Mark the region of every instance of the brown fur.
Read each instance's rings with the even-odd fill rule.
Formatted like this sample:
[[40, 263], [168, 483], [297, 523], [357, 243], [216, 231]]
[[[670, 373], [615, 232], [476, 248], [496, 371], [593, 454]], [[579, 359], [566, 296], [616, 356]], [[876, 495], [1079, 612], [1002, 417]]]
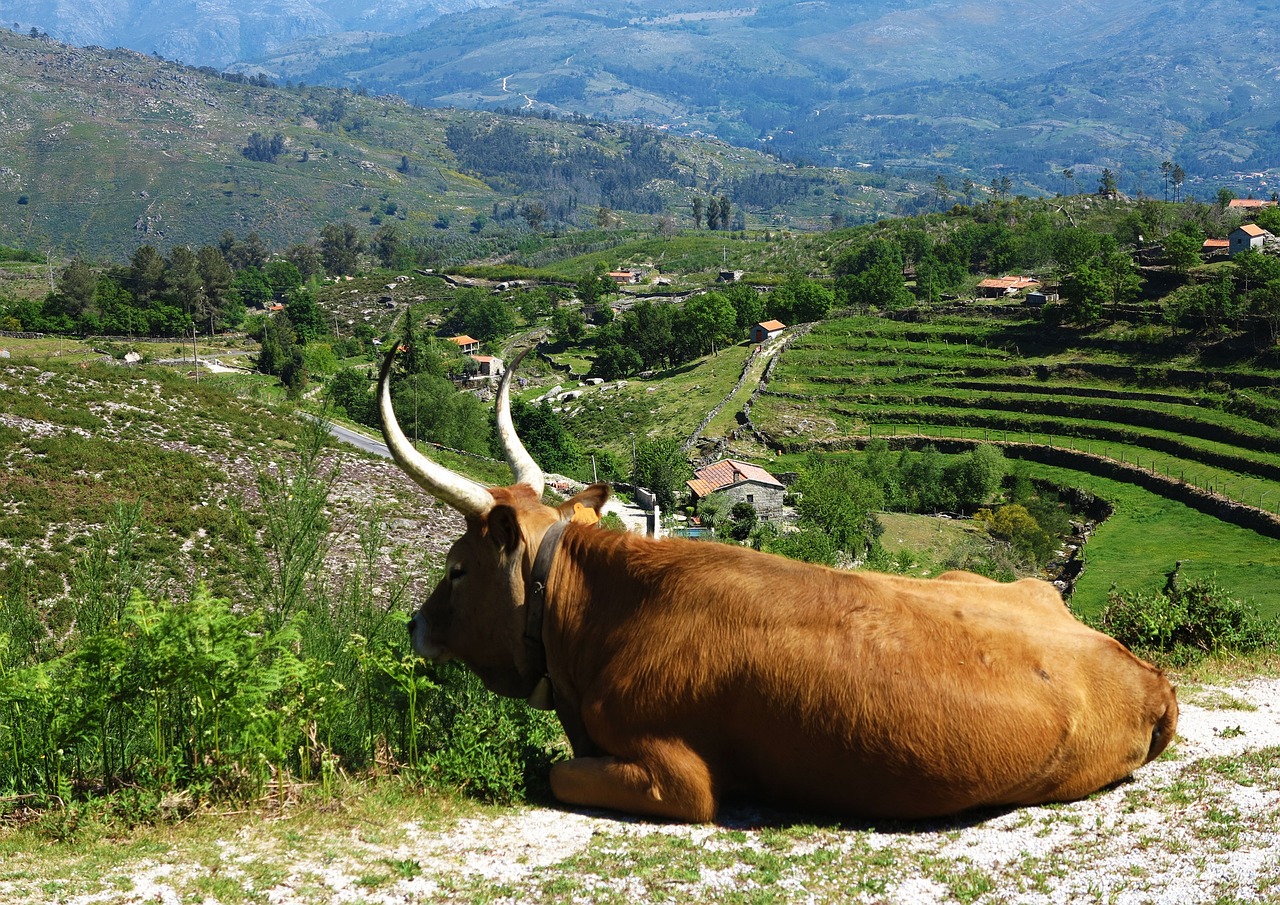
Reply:
[[[931, 581], [823, 568], [731, 546], [679, 540], [660, 540], [572, 525], [566, 531], [549, 579], [543, 636], [557, 710], [576, 755], [552, 769], [552, 791], [564, 802], [683, 820], [712, 820], [723, 795], [741, 793], [778, 804], [853, 815], [915, 818], [949, 814], [980, 806], [1021, 805], [1079, 798], [1124, 777], [1163, 751], [1177, 727], [1177, 696], [1161, 672], [1071, 616], [1050, 584], [1033, 580], [1004, 584], [957, 571]], [[495, 508], [485, 518], [472, 519], [447, 560], [454, 577], [443, 580], [410, 627], [420, 652], [438, 659], [461, 656], [497, 693], [526, 696], [537, 682], [523, 648], [525, 583], [541, 536], [562, 513], [541, 505], [525, 487], [494, 488]], [[595, 485], [560, 509], [569, 514], [575, 501], [599, 509], [608, 490]]]

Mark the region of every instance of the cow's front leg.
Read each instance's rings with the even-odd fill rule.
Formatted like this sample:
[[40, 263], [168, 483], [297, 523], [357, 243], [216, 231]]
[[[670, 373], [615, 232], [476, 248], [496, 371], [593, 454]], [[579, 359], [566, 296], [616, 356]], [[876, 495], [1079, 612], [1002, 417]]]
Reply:
[[631, 761], [613, 757], [580, 757], [553, 765], [550, 776], [552, 790], [557, 799], [568, 804], [604, 808], [662, 818], [691, 822], [708, 822], [714, 818], [718, 803], [708, 768], [702, 759], [687, 749], [666, 745], [659, 751], [646, 752], [644, 758]]

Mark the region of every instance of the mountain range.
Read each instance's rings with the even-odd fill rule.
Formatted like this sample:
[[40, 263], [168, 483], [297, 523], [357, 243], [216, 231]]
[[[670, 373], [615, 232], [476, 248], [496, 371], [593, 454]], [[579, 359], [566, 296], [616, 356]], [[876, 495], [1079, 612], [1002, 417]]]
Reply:
[[810, 229], [883, 217], [925, 189], [878, 173], [788, 165], [762, 152], [627, 125], [593, 120], [416, 107], [401, 99], [315, 85], [275, 86], [122, 49], [81, 48], [0, 28], [0, 244], [86, 256], [125, 257], [140, 245], [214, 244], [227, 229], [241, 236], [253, 231], [275, 247], [314, 239], [327, 223], [350, 222], [367, 235], [391, 226], [440, 263], [489, 257], [539, 233], [622, 225], [662, 229], [690, 226], [693, 198], [729, 197], [743, 225]]
[[493, 5], [500, 0], [383, 0], [371, 3], [355, 3], [347, 0], [107, 0], [0, 0], [0, 22], [16, 31], [38, 30], [56, 39], [81, 46], [123, 47], [193, 64], [220, 67], [242, 60], [274, 54], [302, 39], [355, 32], [365, 41], [372, 36], [403, 33], [425, 26], [442, 15]]
[[896, 173], [984, 184], [1006, 177], [1019, 192], [1093, 191], [1104, 168], [1114, 172], [1123, 191], [1159, 195], [1167, 190], [1159, 164], [1175, 161], [1187, 176], [1183, 193], [1211, 198], [1223, 186], [1242, 194], [1271, 193], [1280, 172], [1280, 4], [1277, 0], [1058, 2], [1035, 0], [728, 0], [598, 0], [584, 5], [573, 0], [447, 0], [422, 6], [393, 2], [217, 0], [172, 6], [140, 0], [100, 0], [83, 4], [0, 1], [0, 17], [35, 25], [74, 43], [120, 41], [136, 49], [286, 81], [339, 85], [398, 95], [420, 105], [578, 113], [716, 137], [797, 160], [837, 166], [888, 168]]

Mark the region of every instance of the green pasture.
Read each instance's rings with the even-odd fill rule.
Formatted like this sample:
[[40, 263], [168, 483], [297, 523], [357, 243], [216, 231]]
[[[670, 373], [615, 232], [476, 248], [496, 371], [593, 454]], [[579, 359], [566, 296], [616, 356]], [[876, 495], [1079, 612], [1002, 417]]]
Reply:
[[[789, 348], [751, 409], [754, 426], [796, 452], [781, 457], [776, 466], [783, 470], [803, 458], [803, 448], [811, 442], [837, 446], [869, 437], [909, 438], [913, 447], [932, 438], [992, 441], [1008, 445], [1011, 459], [1023, 443], [1074, 449], [1189, 483], [1254, 507], [1280, 512], [1278, 394], [1256, 378], [1270, 374], [1244, 359], [1204, 361], [1192, 350], [1140, 342], [1140, 331], [1114, 329], [1041, 336], [1033, 322], [950, 316], [923, 323], [854, 316], [821, 324]], [[1072, 602], [1080, 612], [1098, 612], [1112, 586], [1131, 591], [1158, 585], [1180, 559], [1187, 577], [1208, 577], [1272, 615], [1280, 613], [1280, 542], [1232, 525], [1129, 483], [1069, 469], [1027, 463], [1029, 472], [1063, 486], [1084, 488], [1109, 501], [1116, 509], [1085, 547], [1086, 568]]]
[[1072, 598], [1073, 609], [1084, 614], [1096, 613], [1106, 602], [1107, 594], [1112, 585], [1123, 590], [1152, 589], [1163, 586], [1165, 576], [1180, 560], [1187, 578], [1209, 577], [1233, 594], [1254, 604], [1265, 614], [1280, 618], [1280, 542], [1225, 522], [1135, 486], [1066, 469], [1027, 462], [1029, 473], [1061, 485], [1083, 488], [1109, 501], [1115, 510], [1090, 539], [1085, 548], [1085, 569]]

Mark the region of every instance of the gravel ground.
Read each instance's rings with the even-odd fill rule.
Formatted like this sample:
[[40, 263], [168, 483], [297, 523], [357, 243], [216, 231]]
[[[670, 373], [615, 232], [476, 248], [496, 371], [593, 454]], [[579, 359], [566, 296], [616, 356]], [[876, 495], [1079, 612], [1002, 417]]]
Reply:
[[[811, 824], [807, 818], [743, 808], [728, 809], [717, 826], [659, 825], [604, 813], [532, 808], [432, 822], [412, 821], [376, 828], [353, 826], [314, 836], [283, 835], [271, 821], [253, 824], [220, 841], [215, 865], [194, 866], [174, 857], [118, 866], [128, 883], [116, 882], [114, 890], [59, 899], [71, 903], [219, 901], [190, 895], [191, 874], [206, 871], [241, 880], [239, 901], [404, 903], [429, 901], [552, 902], [727, 901], [914, 903], [1195, 903], [1280, 902], [1280, 678], [1257, 678], [1229, 687], [1183, 687], [1179, 738], [1163, 758], [1139, 771], [1133, 779], [1079, 802], [982, 815], [925, 825]], [[269, 884], [247, 879], [264, 860], [273, 865]]]

